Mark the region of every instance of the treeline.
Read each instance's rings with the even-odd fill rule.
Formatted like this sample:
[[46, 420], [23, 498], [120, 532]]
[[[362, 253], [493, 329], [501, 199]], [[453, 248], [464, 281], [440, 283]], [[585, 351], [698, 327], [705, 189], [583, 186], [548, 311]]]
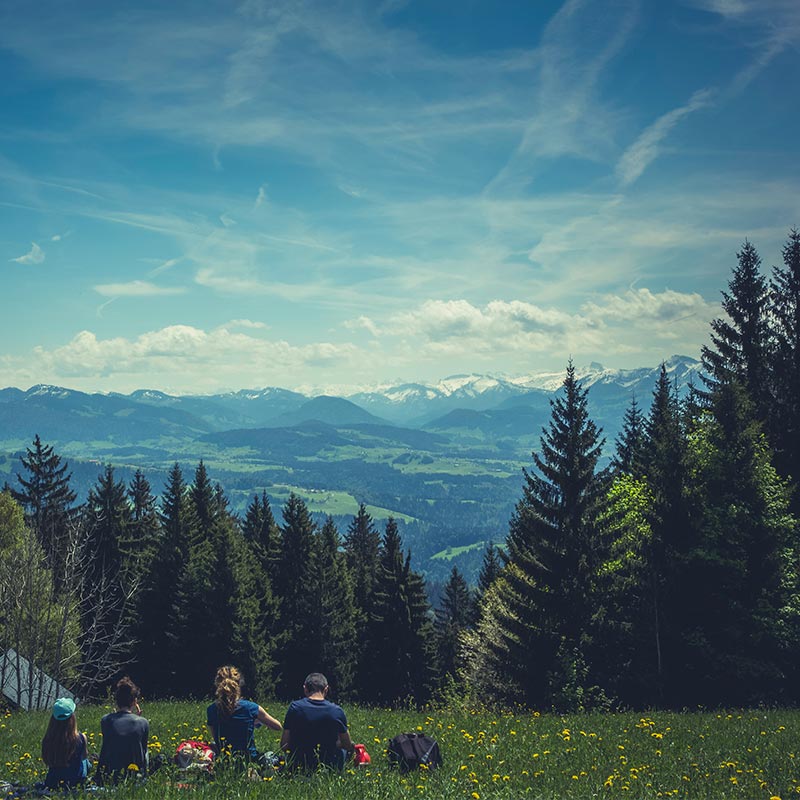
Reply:
[[[245, 673], [251, 694], [296, 697], [307, 672], [320, 669], [328, 676], [336, 696], [386, 704], [429, 697], [436, 686], [436, 636], [423, 578], [413, 570], [393, 519], [380, 532], [363, 504], [342, 536], [330, 517], [321, 527], [314, 522], [304, 501], [293, 493], [286, 502], [277, 522], [265, 493], [254, 497], [242, 519], [231, 513], [221, 486], [213, 484], [202, 461], [188, 484], [177, 463], [158, 502], [141, 470], [126, 487], [108, 465], [90, 490], [86, 504], [75, 508], [66, 463], [37, 437], [23, 458], [19, 486], [0, 494], [0, 557], [5, 565], [0, 600], [0, 646], [11, 649], [84, 696], [103, 696], [111, 678], [123, 670], [133, 673], [151, 697], [194, 697], [206, 695], [218, 664], [235, 662]], [[31, 596], [33, 609], [14, 604], [20, 596]], [[39, 581], [28, 579], [32, 569]]]
[[176, 463], [159, 502], [140, 471], [126, 487], [107, 466], [82, 507], [76, 508], [65, 463], [37, 438], [25, 454], [19, 485], [0, 495], [0, 642], [88, 696], [101, 694], [114, 673], [125, 667], [152, 696], [204, 696], [216, 665], [231, 660], [244, 670], [253, 694], [295, 696], [306, 671], [325, 671], [338, 697], [391, 705], [454, 690], [479, 701], [568, 710], [616, 706], [651, 707], [796, 702], [800, 694], [800, 552], [796, 466], [800, 457], [800, 233], [792, 231], [783, 250], [783, 262], [766, 278], [754, 246], [744, 243], [703, 356], [705, 379], [682, 399], [664, 367], [651, 398], [632, 397], [609, 469], [599, 467], [605, 439], [587, 412], [587, 397], [570, 364], [511, 521], [504, 549], [488, 547], [475, 591], [454, 567], [434, 614], [392, 519], [379, 532], [363, 505], [342, 534], [331, 519], [317, 526], [300, 498], [292, 494], [276, 520], [266, 494], [254, 497], [242, 519], [231, 513], [222, 487], [213, 484], [202, 461], [189, 483]]
[[587, 396], [568, 367], [562, 396], [552, 403], [552, 416], [510, 524], [506, 564], [484, 594], [478, 624], [462, 637], [461, 669], [479, 697], [524, 702], [536, 707], [581, 708], [619, 703], [636, 707], [716, 705], [796, 702], [800, 696], [800, 546], [797, 519], [800, 408], [800, 233], [792, 231], [769, 281], [763, 274], [755, 247], [745, 242], [722, 304], [724, 315], [712, 323], [710, 343], [702, 349], [706, 380], [681, 402], [664, 368], [646, 412], [632, 398], [610, 470], [597, 470], [604, 439], [587, 413]]

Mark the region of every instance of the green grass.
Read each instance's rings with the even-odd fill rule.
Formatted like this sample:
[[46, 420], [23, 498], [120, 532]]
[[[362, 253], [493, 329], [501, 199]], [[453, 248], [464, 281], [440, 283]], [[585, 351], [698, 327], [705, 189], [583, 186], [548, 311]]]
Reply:
[[487, 542], [483, 540], [471, 544], [457, 547], [449, 547], [430, 556], [430, 560], [445, 560], [450, 561], [454, 558], [462, 554], [470, 551], [484, 548]]
[[[476, 800], [622, 798], [742, 798], [747, 800], [798, 797], [800, 786], [800, 712], [784, 710], [701, 713], [602, 714], [561, 716], [524, 712], [499, 714], [485, 711], [434, 710], [429, 712], [389, 711], [346, 706], [354, 741], [364, 742], [374, 761], [370, 767], [348, 770], [342, 775], [323, 774], [291, 778], [277, 773], [257, 782], [225, 774], [212, 783], [199, 785], [190, 795], [175, 785], [175, 774], [168, 768], [152, 777], [146, 786], [118, 788], [115, 797], [194, 798], [280, 797], [284, 800], [341, 798], [345, 800], [383, 800], [416, 797], [449, 800], [464, 798]], [[47, 720], [47, 712], [11, 714], [0, 720], [0, 778], [29, 783], [44, 777], [44, 767], [37, 755]], [[200, 703], [149, 703], [143, 709], [151, 724], [151, 751], [171, 755], [178, 741], [203, 735], [204, 706]], [[406, 730], [422, 730], [439, 740], [445, 765], [437, 771], [401, 776], [388, 770], [385, 749], [389, 737]], [[80, 729], [89, 732], [92, 750], [99, 750], [99, 718], [108, 708], [82, 706], [78, 712]], [[262, 750], [277, 750], [278, 733], [258, 730], [257, 743]], [[271, 703], [267, 709], [280, 718], [283, 704]]]

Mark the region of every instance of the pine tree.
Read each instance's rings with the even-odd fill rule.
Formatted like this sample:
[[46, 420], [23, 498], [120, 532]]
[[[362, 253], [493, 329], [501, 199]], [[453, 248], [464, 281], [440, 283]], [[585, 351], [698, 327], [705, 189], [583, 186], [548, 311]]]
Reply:
[[123, 574], [131, 576], [125, 580], [141, 580], [149, 571], [160, 544], [161, 534], [161, 527], [158, 514], [156, 499], [152, 492], [149, 481], [141, 470], [137, 469], [128, 487], [128, 492], [131, 514], [127, 527], [127, 535], [120, 544]]
[[644, 464], [645, 480], [653, 498], [647, 519], [652, 531], [651, 552], [653, 619], [657, 627], [647, 639], [656, 643], [657, 657], [654, 702], [676, 703], [682, 691], [681, 678], [685, 651], [682, 631], [692, 613], [692, 604], [685, 587], [685, 567], [687, 554], [694, 545], [694, 535], [685, 494], [687, 484], [686, 461], [686, 433], [683, 425], [684, 417], [677, 394], [664, 365], [662, 365], [646, 424], [646, 446]]
[[484, 627], [494, 625], [498, 634], [485, 642], [488, 659], [511, 694], [535, 706], [582, 707], [589, 702], [587, 687], [594, 607], [593, 583], [602, 555], [598, 524], [605, 484], [596, 473], [602, 445], [599, 430], [588, 416], [586, 391], [577, 383], [571, 361], [566, 372], [562, 395], [551, 401], [552, 413], [549, 427], [543, 431], [540, 454], [532, 454], [538, 473], [524, 472], [523, 495], [511, 520], [507, 546], [508, 564], [497, 584], [497, 599], [484, 610]]
[[116, 583], [119, 579], [123, 558], [122, 549], [128, 538], [131, 519], [131, 510], [124, 482], [116, 480], [113, 466], [107, 465], [104, 471], [98, 478], [97, 482], [89, 491], [84, 512], [86, 518], [89, 537], [87, 550], [90, 560], [86, 578], [89, 584], [96, 584], [106, 580]]
[[625, 413], [622, 430], [616, 441], [616, 452], [612, 462], [613, 471], [622, 472], [636, 476], [641, 475], [642, 471], [643, 450], [645, 441], [644, 417], [636, 401], [635, 395], [632, 394], [630, 403]]
[[795, 484], [793, 507], [795, 515], [800, 514], [800, 491], [796, 488], [800, 481], [800, 470], [796, 467], [800, 460], [800, 231], [793, 229], [783, 250], [783, 266], [774, 268], [771, 284], [773, 352], [771, 362], [771, 373], [775, 401], [770, 414], [767, 428], [775, 453], [775, 464], [782, 476], [791, 478]]
[[281, 624], [285, 638], [280, 652], [278, 690], [281, 696], [293, 696], [299, 689], [298, 683], [307, 672], [315, 654], [314, 637], [315, 590], [316, 556], [314, 547], [316, 528], [306, 505], [300, 497], [292, 493], [283, 507], [283, 524], [281, 528], [281, 554], [280, 567], [275, 586], [281, 602]]
[[366, 630], [367, 646], [364, 657], [368, 668], [363, 670], [362, 694], [364, 699], [389, 705], [412, 698], [419, 702], [426, 700], [432, 687], [434, 655], [434, 638], [423, 578], [410, 568], [410, 551], [404, 560], [399, 532], [396, 523], [390, 518], [387, 523], [381, 550], [372, 612]]
[[175, 627], [172, 631], [176, 670], [183, 676], [183, 691], [190, 696], [202, 696], [207, 690], [217, 666], [231, 659], [231, 647], [234, 623], [234, 606], [237, 589], [231, 557], [233, 526], [221, 488], [212, 484], [202, 460], [196, 468], [193, 482], [188, 491], [189, 524], [188, 529], [188, 557], [178, 583], [175, 601]]
[[43, 445], [37, 433], [32, 448], [26, 448], [26, 455], [20, 458], [28, 477], [18, 474], [17, 479], [21, 488], [12, 492], [13, 497], [24, 509], [27, 522], [39, 539], [51, 568], [56, 591], [61, 591], [64, 581], [63, 566], [71, 538], [70, 529], [75, 517], [74, 503], [77, 496], [70, 486], [72, 474], [68, 472], [68, 466], [54, 451], [53, 447]]
[[340, 697], [345, 696], [353, 689], [356, 665], [357, 639], [356, 617], [351, 580], [340, 545], [339, 533], [330, 515], [316, 537], [316, 576], [314, 598], [316, 606], [314, 611], [316, 648], [316, 655], [313, 661], [328, 678], [334, 694]]
[[502, 552], [495, 546], [494, 542], [490, 541], [484, 552], [482, 564], [478, 578], [478, 594], [482, 595], [486, 593], [490, 587], [498, 577], [503, 567], [502, 556]]
[[345, 550], [353, 581], [354, 598], [357, 608], [364, 614], [368, 613], [376, 580], [381, 542], [381, 538], [365, 505], [361, 502], [357, 514], [348, 528], [345, 538]]
[[760, 270], [761, 262], [758, 253], [750, 242], [746, 241], [737, 255], [738, 264], [729, 283], [729, 292], [723, 292], [722, 307], [728, 318], [718, 318], [711, 322], [711, 345], [702, 348], [702, 362], [710, 389], [734, 379], [740, 382], [753, 401], [758, 419], [766, 419], [769, 403], [769, 384], [767, 372], [769, 339], [767, 316], [767, 282]]
[[246, 541], [250, 544], [251, 548], [263, 571], [271, 581], [275, 579], [278, 564], [280, 557], [280, 533], [271, 508], [266, 492], [262, 492], [261, 496], [255, 495], [247, 508], [242, 526], [242, 532]]
[[84, 548], [84, 566], [80, 591], [83, 635], [82, 642], [84, 665], [84, 690], [93, 695], [106, 676], [99, 665], [126, 661], [131, 651], [131, 641], [127, 632], [133, 621], [137, 589], [136, 585], [126, 585], [126, 578], [132, 578], [131, 574], [123, 575], [123, 547], [129, 533], [131, 510], [124, 482], [116, 480], [113, 466], [108, 465], [89, 492], [83, 514], [86, 533]]
[[440, 679], [456, 675], [461, 665], [460, 646], [460, 638], [464, 630], [472, 625], [474, 618], [474, 607], [468, 584], [457, 568], [453, 566], [449, 579], [445, 586], [440, 606], [435, 613], [435, 626], [437, 657]]
[[796, 550], [796, 521], [789, 513], [788, 490], [771, 465], [771, 452], [751, 409], [751, 403], [744, 388], [735, 381], [717, 386], [712, 394], [710, 411], [693, 433], [688, 453], [691, 515], [696, 540], [686, 559], [685, 587], [692, 604], [682, 631], [687, 646], [682, 670], [683, 688], [682, 704], [747, 705], [772, 701], [788, 688], [786, 656], [800, 645], [785, 610], [797, 607], [798, 585]]
[[170, 471], [161, 501], [160, 521], [162, 533], [157, 552], [146, 575], [139, 601], [139, 623], [136, 631], [139, 642], [137, 650], [137, 675], [141, 684], [151, 695], [164, 696], [181, 691], [181, 676], [175, 672], [181, 646], [178, 630], [177, 588], [185, 569], [189, 553], [189, 511], [187, 489], [180, 466], [176, 462]]

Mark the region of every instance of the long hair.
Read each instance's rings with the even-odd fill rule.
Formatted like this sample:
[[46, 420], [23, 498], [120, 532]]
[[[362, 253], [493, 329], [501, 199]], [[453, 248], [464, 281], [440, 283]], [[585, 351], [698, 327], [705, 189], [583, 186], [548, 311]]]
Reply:
[[225, 717], [231, 716], [241, 698], [241, 690], [243, 683], [243, 678], [240, 672], [235, 666], [225, 665], [218, 669], [214, 680], [215, 688], [215, 702], [221, 715]]
[[79, 742], [76, 717], [74, 713], [65, 720], [59, 720], [51, 716], [41, 747], [42, 759], [48, 767], [66, 767], [70, 759], [74, 754]]

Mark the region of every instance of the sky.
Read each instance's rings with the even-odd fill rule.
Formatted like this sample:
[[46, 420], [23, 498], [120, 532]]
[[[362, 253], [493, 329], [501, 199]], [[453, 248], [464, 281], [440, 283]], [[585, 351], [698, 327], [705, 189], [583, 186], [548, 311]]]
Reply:
[[745, 238], [755, 243], [767, 274], [778, 261], [789, 230], [800, 225], [800, 2], [793, 0], [322, 0], [122, 2], [2, 0], [0, 18], [0, 387], [47, 383], [95, 392], [153, 388], [175, 393], [204, 393], [270, 386], [339, 393], [401, 381], [432, 382], [458, 372], [518, 376], [597, 361], [613, 369], [655, 365], [674, 353], [698, 357]]

